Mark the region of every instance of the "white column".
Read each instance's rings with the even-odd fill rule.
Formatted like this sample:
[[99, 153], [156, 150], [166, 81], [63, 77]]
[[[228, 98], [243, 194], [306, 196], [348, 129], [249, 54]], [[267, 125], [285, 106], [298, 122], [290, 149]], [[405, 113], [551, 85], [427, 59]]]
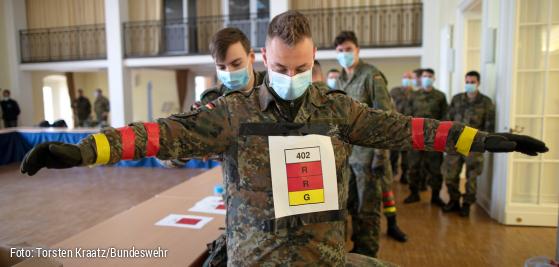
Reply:
[[440, 9], [441, 3], [437, 0], [423, 0], [423, 8], [422, 43], [423, 51], [421, 59], [421, 67], [427, 68], [431, 68], [438, 72], [440, 59], [440, 40], [442, 24], [441, 22]]
[[26, 21], [26, 12], [25, 1], [13, 0], [2, 0], [4, 14], [2, 14], [4, 20], [2, 24], [6, 31], [6, 44], [9, 70], [8, 70], [10, 78], [9, 83], [9, 88], [11, 91], [12, 98], [18, 101], [21, 110], [21, 114], [18, 119], [20, 126], [30, 126], [37, 123], [34, 119], [33, 91], [30, 73], [24, 72], [20, 70], [20, 42], [19, 31], [27, 28]]
[[[499, 16], [497, 36], [496, 62], [496, 84], [497, 96], [495, 100], [496, 108], [496, 132], [508, 132], [512, 125], [511, 118], [512, 93], [514, 72], [513, 63], [515, 55], [514, 45], [516, 36], [516, 3], [513, 1], [499, 1], [498, 11]], [[502, 223], [505, 223], [507, 204], [509, 200], [509, 193], [512, 181], [507, 180], [512, 160], [512, 156], [506, 153], [500, 154], [494, 154], [493, 177], [491, 200], [491, 217]]]
[[124, 55], [122, 23], [127, 20], [128, 4], [128, 0], [105, 0], [105, 26], [107, 47], [108, 79], [110, 106], [110, 122], [112, 127], [121, 127], [132, 121], [132, 101], [130, 81], [130, 76], [128, 70], [124, 67], [123, 62]]
[[270, 1], [270, 19], [271, 19], [277, 15], [282, 13], [288, 10], [289, 6], [289, 0], [272, 0], [274, 1]]

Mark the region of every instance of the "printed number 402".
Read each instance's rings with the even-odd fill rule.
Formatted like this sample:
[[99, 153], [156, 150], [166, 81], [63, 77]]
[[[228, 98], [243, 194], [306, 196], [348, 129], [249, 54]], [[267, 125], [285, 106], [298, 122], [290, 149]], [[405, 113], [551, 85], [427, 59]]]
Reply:
[[300, 152], [299, 154], [298, 152], [296, 158], [299, 159], [306, 159], [310, 158], [310, 152]]

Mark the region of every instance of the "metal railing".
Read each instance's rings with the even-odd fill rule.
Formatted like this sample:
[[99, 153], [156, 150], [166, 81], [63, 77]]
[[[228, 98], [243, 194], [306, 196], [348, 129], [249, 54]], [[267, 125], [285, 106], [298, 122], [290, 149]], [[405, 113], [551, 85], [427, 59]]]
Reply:
[[268, 14], [248, 14], [246, 15], [232, 15], [199, 17], [184, 19], [129, 22], [124, 23], [124, 41], [125, 57], [171, 56], [176, 55], [199, 54], [206, 54], [210, 52], [208, 48], [212, 34], [225, 27], [236, 27], [242, 30], [251, 41], [252, 48], [259, 48], [264, 46], [267, 27], [269, 22], [269, 18]]
[[345, 8], [334, 8], [318, 9], [298, 10], [302, 13], [309, 19], [315, 45], [319, 48], [333, 48], [334, 40], [337, 34], [343, 30], [351, 30], [355, 32], [361, 47], [409, 47], [422, 45], [422, 3], [413, 3], [411, 4], [379, 5], [375, 6], [365, 6]]
[[[240, 28], [251, 41], [251, 46], [256, 49], [264, 46], [269, 18], [269, 14], [255, 14], [197, 17], [185, 19], [127, 22], [123, 24], [125, 57], [138, 57], [207, 54], [211, 36], [220, 29], [231, 26]], [[356, 33], [361, 47], [410, 47], [422, 45], [422, 3], [406, 4], [300, 10], [309, 19], [315, 45], [322, 49], [331, 49], [336, 35], [343, 30], [352, 30]], [[101, 24], [54, 28], [20, 30], [21, 63], [101, 59], [106, 59], [105, 25]]]
[[84, 25], [65, 27], [35, 29], [21, 30], [20, 37], [21, 63], [47, 62], [77, 60], [106, 59], [106, 45], [105, 24], [95, 24], [93, 25]]

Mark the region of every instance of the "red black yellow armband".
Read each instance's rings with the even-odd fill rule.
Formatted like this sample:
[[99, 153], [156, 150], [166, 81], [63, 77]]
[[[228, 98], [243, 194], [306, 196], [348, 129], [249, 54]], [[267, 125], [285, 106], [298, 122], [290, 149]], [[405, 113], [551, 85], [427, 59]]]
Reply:
[[424, 142], [424, 119], [422, 118], [413, 118], [411, 119], [412, 129], [412, 143], [413, 149], [418, 150], [424, 150], [425, 147]]
[[449, 121], [444, 121], [446, 122], [440, 122], [438, 127], [437, 130], [434, 142], [434, 149], [435, 151], [444, 152], [445, 150], [446, 145], [448, 137], [448, 134], [453, 124], [453, 123]]
[[159, 142], [160, 136], [160, 132], [159, 125], [156, 123], [144, 123], [144, 127], [145, 127], [147, 133], [146, 154], [145, 156], [148, 157], [156, 156], [160, 148]]
[[466, 126], [465, 126], [460, 135], [455, 147], [457, 152], [465, 156], [468, 156], [473, 142], [476, 135], [478, 131], [477, 129]]
[[[133, 128], [129, 126], [116, 129], [120, 135], [122, 151], [121, 152], [121, 160], [129, 160], [134, 159], [136, 146], [136, 135]], [[144, 129], [145, 127], [147, 137], [145, 151], [146, 151], [145, 156], [148, 157], [156, 156], [160, 148], [160, 131], [158, 123], [143, 123]], [[111, 149], [107, 136], [101, 133], [91, 135], [94, 139], [97, 153], [97, 157], [94, 164], [106, 164], [110, 161]]]
[[122, 127], [124, 128], [119, 128], [118, 130], [121, 136], [121, 140], [122, 150], [121, 159], [124, 160], [129, 160], [134, 158], [135, 150], [135, 134], [132, 127]]

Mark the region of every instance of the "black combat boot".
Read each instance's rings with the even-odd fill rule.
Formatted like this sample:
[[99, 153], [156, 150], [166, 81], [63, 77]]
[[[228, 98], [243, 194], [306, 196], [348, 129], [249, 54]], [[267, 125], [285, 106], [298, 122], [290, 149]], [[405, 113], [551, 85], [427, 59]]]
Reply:
[[443, 207], [442, 208], [443, 212], [458, 212], [461, 210], [459, 200], [451, 200]]
[[398, 226], [396, 220], [396, 216], [397, 215], [394, 214], [386, 216], [387, 220], [387, 235], [392, 238], [400, 242], [406, 242], [407, 240], [407, 236]]
[[463, 203], [462, 207], [461, 207], [459, 212], [461, 217], [469, 217], [470, 211], [470, 204], [468, 203]]
[[404, 203], [407, 204], [413, 203], [415, 202], [419, 202], [420, 200], [419, 192], [415, 190], [412, 190], [411, 194], [405, 199], [404, 198]]
[[432, 192], [431, 203], [437, 205], [441, 207], [445, 206], [445, 204], [442, 200], [439, 195], [440, 194], [440, 190], [437, 190], [433, 189]]

